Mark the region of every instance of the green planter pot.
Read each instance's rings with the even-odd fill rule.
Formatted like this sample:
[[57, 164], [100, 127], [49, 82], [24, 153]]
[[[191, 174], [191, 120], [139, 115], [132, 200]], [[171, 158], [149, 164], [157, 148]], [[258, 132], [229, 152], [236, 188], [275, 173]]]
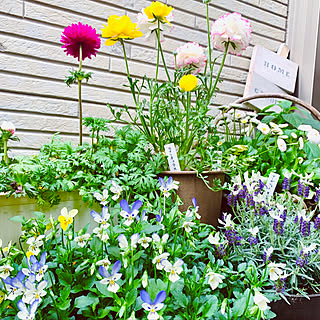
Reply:
[[[201, 222], [215, 226], [218, 226], [218, 219], [221, 215], [222, 191], [214, 192], [208, 188], [201, 178], [197, 177], [197, 173], [194, 171], [165, 171], [158, 175], [162, 177], [167, 176], [171, 176], [176, 181], [180, 182], [179, 188], [177, 193], [184, 203], [179, 210], [186, 211], [188, 207], [192, 205], [192, 198], [195, 197], [199, 208], [199, 213], [201, 216]], [[222, 171], [212, 171], [201, 174], [207, 177], [206, 179], [211, 187], [213, 186], [213, 179], [220, 179], [221, 183], [223, 184], [225, 177], [225, 173]]]
[[17, 222], [11, 221], [9, 219], [14, 216], [22, 215], [27, 218], [33, 217], [33, 212], [37, 211], [45, 213], [47, 218], [51, 216], [57, 218], [60, 214], [62, 208], [65, 207], [69, 210], [74, 209], [78, 209], [78, 213], [75, 218], [75, 228], [78, 230], [90, 222], [92, 226], [95, 224], [92, 219], [90, 212], [92, 209], [98, 212], [101, 212], [101, 207], [96, 203], [91, 209], [87, 203], [84, 203], [78, 192], [59, 192], [61, 200], [58, 205], [51, 207], [39, 207], [35, 199], [31, 199], [27, 197], [16, 198], [12, 197], [7, 198], [5, 194], [0, 195], [0, 237], [5, 245], [10, 241], [16, 242], [21, 234], [21, 224]]

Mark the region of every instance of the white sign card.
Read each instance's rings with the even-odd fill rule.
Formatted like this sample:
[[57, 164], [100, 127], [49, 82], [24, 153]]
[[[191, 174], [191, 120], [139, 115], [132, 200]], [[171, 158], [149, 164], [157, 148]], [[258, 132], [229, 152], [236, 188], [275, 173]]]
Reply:
[[285, 90], [291, 93], [293, 93], [295, 89], [297, 75], [298, 69], [298, 65], [295, 63], [259, 45], [254, 47], [249, 72], [254, 72], [258, 74], [267, 80]]
[[270, 199], [274, 192], [280, 177], [280, 175], [276, 173], [272, 172], [269, 176], [266, 185], [266, 198], [269, 199]]
[[167, 144], [163, 147], [165, 148], [165, 152], [168, 158], [168, 162], [170, 171], [181, 171], [180, 165], [178, 160], [176, 148], [173, 142], [169, 144]]
[[[245, 88], [244, 97], [245, 97], [261, 93], [277, 93], [286, 94], [286, 92], [277, 86], [267, 80], [255, 72], [248, 73], [247, 84]], [[272, 104], [277, 104], [278, 101], [281, 101], [281, 99], [271, 98], [262, 98], [258, 99], [253, 99], [248, 102], [253, 105], [259, 109], [262, 109]], [[275, 106], [270, 109], [273, 111], [279, 112], [282, 109], [278, 106]]]

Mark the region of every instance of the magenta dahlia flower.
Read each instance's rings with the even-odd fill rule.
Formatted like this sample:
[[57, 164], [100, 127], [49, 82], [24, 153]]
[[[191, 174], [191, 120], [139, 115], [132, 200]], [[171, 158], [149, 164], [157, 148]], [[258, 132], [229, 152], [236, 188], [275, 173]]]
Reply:
[[99, 49], [101, 44], [101, 40], [95, 29], [87, 24], [85, 25], [80, 22], [77, 24], [72, 24], [64, 29], [61, 38], [60, 42], [64, 44], [62, 47], [67, 54], [79, 59], [80, 52], [80, 44], [82, 48], [82, 61], [87, 57], [91, 59], [91, 55], [95, 56]]

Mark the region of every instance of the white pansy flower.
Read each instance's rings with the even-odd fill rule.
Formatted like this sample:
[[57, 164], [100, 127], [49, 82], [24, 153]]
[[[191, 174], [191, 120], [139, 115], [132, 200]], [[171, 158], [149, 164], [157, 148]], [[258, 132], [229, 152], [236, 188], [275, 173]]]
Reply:
[[270, 280], [275, 281], [281, 277], [283, 276], [284, 272], [282, 269], [285, 268], [286, 264], [282, 263], [274, 263], [272, 262], [268, 264]]
[[295, 132], [291, 132], [291, 137], [295, 139], [297, 139], [297, 134]]
[[211, 244], [218, 245], [220, 242], [219, 243], [220, 239], [220, 232], [216, 232], [215, 236], [212, 235], [212, 233], [209, 235], [208, 240]]
[[256, 291], [254, 297], [254, 303], [258, 306], [259, 310], [264, 311], [268, 308], [268, 303], [270, 303], [270, 301], [262, 294], [258, 291]]
[[97, 227], [93, 229], [93, 233], [97, 235], [96, 236], [103, 242], [106, 242], [109, 238], [109, 236], [107, 232], [107, 229], [106, 229], [101, 226], [99, 227]]
[[168, 258], [170, 254], [165, 252], [166, 253], [163, 253], [155, 257], [152, 261], [153, 264], [156, 264], [156, 268], [159, 270], [162, 270], [164, 267], [161, 263], [162, 260], [167, 259], [168, 259]]
[[212, 290], [214, 290], [218, 287], [220, 283], [223, 283], [223, 279], [226, 277], [218, 273], [212, 272], [208, 272], [206, 275], [206, 277], [209, 277], [208, 284], [210, 285]]
[[233, 226], [233, 223], [231, 219], [231, 214], [223, 213], [224, 217], [224, 221], [223, 221], [219, 219], [218, 218], [218, 222], [222, 224], [226, 228]]
[[190, 221], [185, 221], [182, 226], [188, 234], [189, 233], [192, 231], [191, 227], [195, 225], [195, 223]]
[[100, 265], [106, 268], [107, 270], [111, 264], [111, 263], [107, 257], [104, 259], [100, 260], [96, 262], [96, 265], [100, 266]]
[[164, 268], [165, 271], [169, 273], [169, 280], [174, 283], [175, 282], [180, 279], [179, 275], [183, 270], [182, 266], [184, 262], [182, 261], [184, 260], [178, 259], [173, 265], [167, 260], [162, 260], [161, 263]]
[[148, 246], [149, 248], [149, 243], [152, 242], [152, 238], [144, 236], [145, 237], [141, 237], [138, 241], [139, 245], [140, 243], [142, 247], [146, 249]]
[[0, 278], [5, 279], [9, 276], [10, 276], [11, 271], [12, 271], [15, 269], [9, 265], [3, 265], [5, 266], [0, 266]]
[[42, 301], [42, 297], [43, 297], [48, 293], [43, 289], [45, 289], [47, 285], [47, 281], [45, 280], [42, 281], [36, 286], [35, 282], [30, 281], [30, 276], [29, 278], [25, 283], [26, 290], [22, 298], [22, 301], [25, 303], [30, 304], [34, 302], [35, 300], [40, 302]]
[[83, 247], [87, 244], [88, 239], [90, 238], [90, 234], [86, 233], [86, 234], [81, 235], [74, 238], [74, 240], [78, 245], [78, 246], [82, 248]]
[[28, 253], [29, 251], [30, 255], [34, 255], [37, 256], [40, 252], [40, 248], [43, 244], [42, 238], [43, 240], [45, 237], [45, 235], [41, 235], [36, 238], [34, 237], [29, 238], [26, 242], [29, 246], [28, 249]]
[[256, 236], [259, 231], [259, 230], [258, 226], [253, 227], [255, 228], [249, 228], [248, 231], [253, 235], [251, 236]]
[[120, 196], [122, 191], [123, 191], [122, 187], [116, 183], [116, 182], [112, 180], [112, 182], [111, 180], [112, 185], [110, 189], [111, 192], [115, 194], [112, 197], [112, 198], [114, 201], [118, 200]]
[[106, 189], [104, 189], [102, 193], [102, 196], [100, 193], [96, 192], [94, 192], [93, 196], [95, 197], [97, 201], [99, 201], [102, 206], [106, 206], [107, 204], [108, 199], [109, 195], [108, 190]]

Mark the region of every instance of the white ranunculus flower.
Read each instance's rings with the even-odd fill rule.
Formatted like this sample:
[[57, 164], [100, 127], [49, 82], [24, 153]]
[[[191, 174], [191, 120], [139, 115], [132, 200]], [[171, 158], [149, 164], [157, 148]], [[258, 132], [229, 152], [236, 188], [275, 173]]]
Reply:
[[225, 50], [225, 42], [231, 42], [228, 48], [228, 52], [233, 54], [240, 55], [241, 52], [247, 48], [250, 42], [251, 38], [251, 34], [252, 30], [249, 21], [241, 17], [241, 14], [237, 13], [228, 13], [219, 18], [212, 24], [211, 29], [211, 35], [214, 46], [219, 49], [223, 51]]
[[298, 139], [299, 143], [299, 150], [302, 150], [304, 146], [304, 142], [303, 137], [299, 137], [299, 141]]
[[189, 66], [193, 67], [195, 69], [191, 72], [194, 74], [201, 72], [206, 63], [207, 59], [207, 58], [204, 52], [204, 48], [197, 43], [195, 42], [190, 42], [183, 45], [176, 49], [176, 68], [183, 68]]
[[287, 150], [287, 146], [285, 140], [281, 138], [277, 139], [277, 145], [279, 149], [281, 152], [285, 152]]

